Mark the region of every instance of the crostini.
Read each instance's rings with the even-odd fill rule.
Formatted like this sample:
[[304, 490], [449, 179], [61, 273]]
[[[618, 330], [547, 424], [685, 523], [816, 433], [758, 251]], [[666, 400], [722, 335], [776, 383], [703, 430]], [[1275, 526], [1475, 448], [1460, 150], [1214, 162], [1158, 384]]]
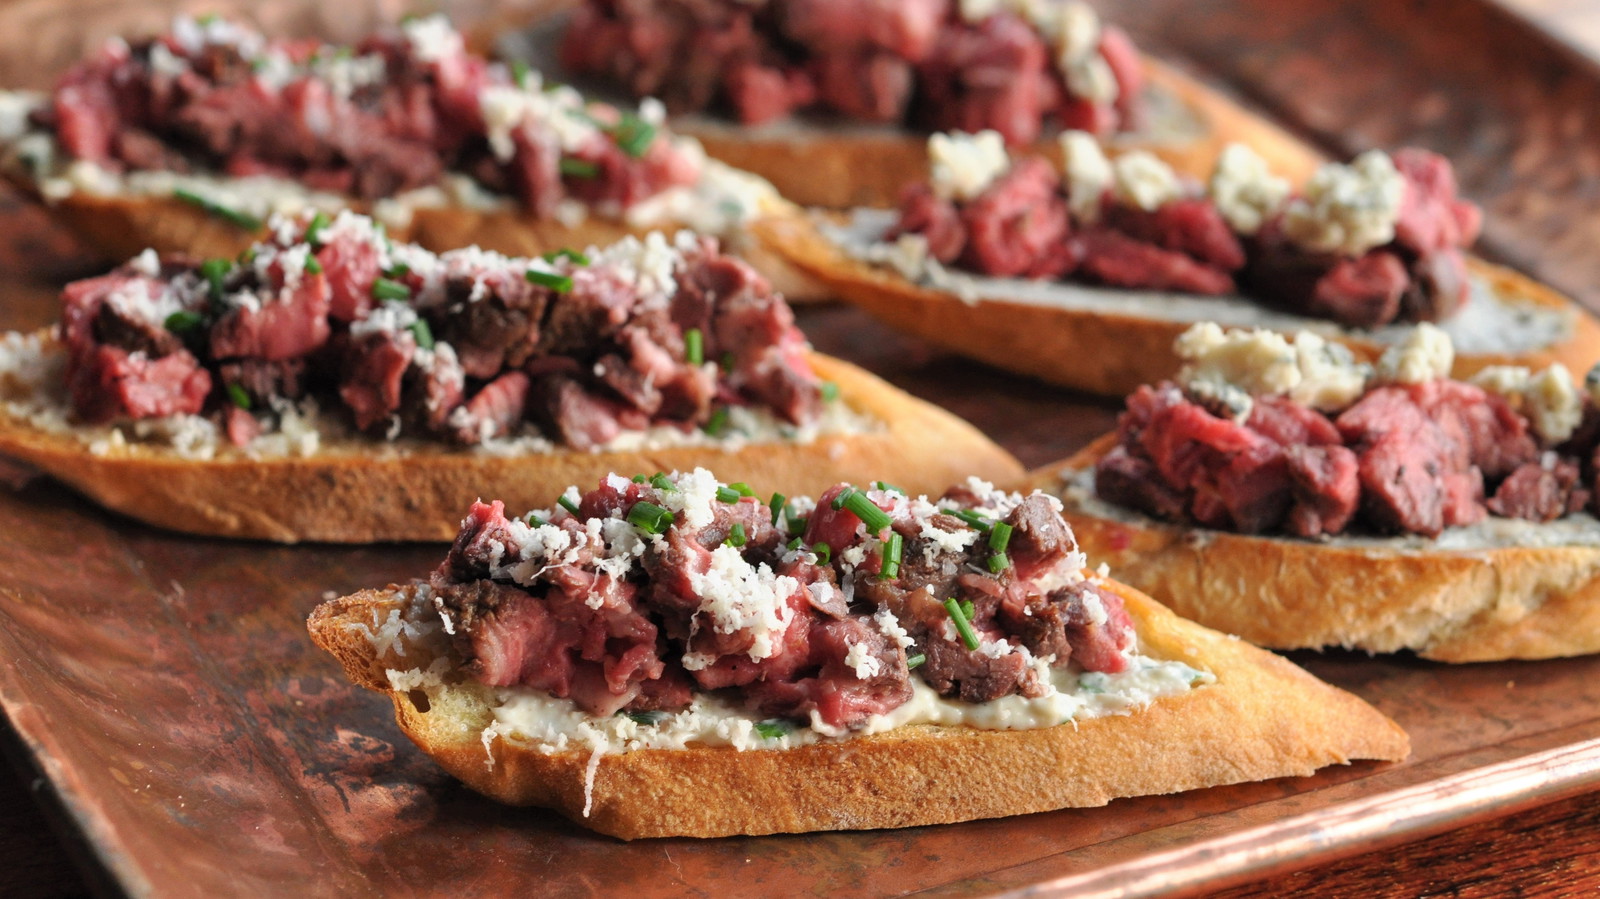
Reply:
[[1185, 178], [1150, 154], [1132, 153], [1109, 159], [1095, 139], [1079, 131], [1062, 136], [1063, 167], [1039, 157], [1011, 158], [996, 133], [931, 137], [932, 180], [908, 188], [898, 211], [861, 209], [843, 218], [773, 219], [756, 226], [765, 241], [840, 296], [893, 325], [943, 347], [1059, 385], [1120, 396], [1177, 370], [1172, 341], [1197, 320], [1291, 332], [1309, 330], [1340, 342], [1369, 362], [1407, 335], [1410, 321], [1435, 321], [1453, 337], [1461, 376], [1492, 365], [1561, 363], [1582, 371], [1600, 357], [1600, 322], [1574, 302], [1525, 277], [1465, 255], [1481, 224], [1478, 208], [1458, 197], [1449, 161], [1422, 150], [1368, 151], [1347, 164], [1325, 164], [1297, 191], [1245, 145], [1230, 146], [1204, 185]]
[[1410, 750], [1404, 731], [1377, 710], [1269, 653], [1180, 619], [1142, 594], [1088, 570], [1052, 497], [999, 492], [974, 478], [935, 503], [886, 485], [831, 487], [814, 501], [761, 494], [698, 469], [688, 473], [606, 477], [585, 494], [569, 488], [558, 505], [519, 516], [497, 501], [473, 505], [451, 550], [429, 579], [326, 601], [308, 619], [313, 641], [337, 657], [353, 682], [389, 696], [402, 730], [455, 777], [503, 803], [549, 807], [587, 828], [626, 839], [918, 826], [1106, 803], [1112, 799], [1295, 775], [1356, 759], [1401, 760]]
[[1279, 169], [1298, 179], [1307, 176], [1322, 157], [1304, 143], [1169, 65], [1139, 53], [1125, 34], [1081, 2], [928, 0], [865, 3], [805, 0], [716, 0], [689, 5], [591, 0], [550, 4], [534, 27], [498, 41], [503, 55], [524, 60], [553, 77], [636, 98], [657, 97], [665, 102], [675, 129], [699, 139], [712, 157], [767, 179], [796, 204], [834, 208], [893, 206], [902, 183], [929, 175], [922, 144], [932, 130], [999, 131], [1010, 146], [1054, 155], [1057, 131], [1084, 129], [1107, 139], [1115, 151], [1147, 149], [1190, 174], [1208, 172], [1225, 144], [1238, 140], [1256, 146]]
[[1032, 483], [1062, 498], [1067, 517], [1085, 550], [1115, 566], [1120, 576], [1198, 622], [1272, 648], [1349, 647], [1378, 653], [1405, 650], [1446, 662], [1557, 657], [1600, 652], [1600, 521], [1594, 517], [1600, 414], [1589, 391], [1577, 390], [1566, 368], [1490, 367], [1466, 382], [1449, 379], [1451, 346], [1442, 331], [1423, 324], [1372, 367], [1308, 331], [1294, 337], [1201, 324], [1184, 334], [1176, 349], [1186, 365], [1174, 379], [1136, 390], [1114, 432], [1064, 463], [1040, 468]]
[[678, 468], [709, 459], [733, 476], [800, 493], [870, 470], [921, 490], [937, 490], [971, 470], [998, 479], [1022, 475], [1017, 462], [970, 426], [844, 362], [811, 353], [782, 297], [751, 267], [689, 231], [532, 258], [514, 258], [473, 248], [442, 253], [392, 241], [371, 219], [347, 213], [274, 222], [271, 236], [235, 259], [165, 260], [148, 251], [110, 274], [66, 286], [60, 327], [50, 332], [4, 335], [0, 361], [0, 453], [33, 464], [117, 511], [165, 527], [195, 533], [289, 541], [448, 540], [464, 505], [484, 491], [524, 504], [618, 468]]
[[0, 92], [0, 173], [47, 204], [55, 216], [111, 259], [125, 259], [145, 249], [230, 258], [259, 236], [269, 214], [354, 209], [381, 220], [394, 236], [439, 251], [474, 245], [516, 255], [535, 255], [564, 247], [605, 244], [650, 230], [688, 228], [715, 235], [747, 255], [762, 248], [741, 243], [745, 221], [791, 209], [765, 181], [706, 157], [697, 141], [670, 133], [659, 102], [629, 110], [590, 101], [568, 86], [543, 82], [536, 71], [493, 63], [468, 52], [444, 16], [412, 19], [351, 46], [328, 46], [314, 40], [271, 39], [229, 20], [177, 18], [167, 35], [111, 42], [64, 74], [50, 94]]

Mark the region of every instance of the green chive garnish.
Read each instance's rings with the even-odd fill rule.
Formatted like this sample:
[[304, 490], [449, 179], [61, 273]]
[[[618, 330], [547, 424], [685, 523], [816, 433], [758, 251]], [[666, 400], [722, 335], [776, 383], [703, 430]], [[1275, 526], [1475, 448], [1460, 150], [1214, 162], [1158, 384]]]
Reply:
[[727, 504], [734, 504], [739, 502], [743, 495], [736, 490], [727, 486], [719, 486], [716, 491], [716, 497], [718, 501]]
[[314, 274], [321, 274], [325, 271], [322, 266], [315, 256], [308, 254], [304, 268], [307, 273]]
[[685, 354], [686, 361], [691, 365], [698, 366], [704, 362], [703, 334], [699, 328], [691, 328], [684, 332]]
[[527, 89], [529, 77], [531, 73], [530, 65], [526, 62], [521, 60], [516, 60], [512, 62], [512, 75], [514, 84], [521, 89]]
[[678, 488], [665, 473], [659, 472], [649, 478], [649, 482], [659, 490], [666, 491], [673, 491]]
[[832, 402], [838, 399], [839, 395], [839, 387], [835, 382], [829, 381], [822, 381], [818, 387], [823, 401]]
[[528, 281], [548, 288], [558, 293], [565, 293], [571, 291], [573, 287], [573, 280], [570, 276], [562, 275], [555, 273], [529, 269], [524, 276]]
[[549, 522], [534, 512], [529, 512], [524, 518], [524, 522], [533, 527], [542, 527], [548, 525]]
[[922, 653], [918, 653], [907, 657], [907, 667], [909, 671], [920, 666], [926, 662], [926, 655]]
[[409, 325], [408, 329], [413, 335], [418, 346], [425, 350], [432, 350], [436, 344], [427, 321], [419, 319]]
[[674, 520], [671, 512], [660, 506], [646, 501], [640, 501], [635, 503], [626, 516], [628, 521], [640, 529], [653, 534], [659, 534], [664, 533]]
[[198, 207], [211, 215], [218, 217], [247, 230], [254, 231], [259, 230], [263, 223], [253, 216], [224, 206], [189, 190], [178, 188], [173, 191], [174, 198]]
[[992, 520], [974, 510], [966, 509], [962, 509], [949, 513], [976, 529], [982, 531], [989, 531], [993, 524]]
[[717, 408], [713, 411], [710, 418], [703, 428], [704, 432], [710, 436], [715, 437], [720, 436], [727, 424], [729, 414], [726, 406]]
[[378, 300], [391, 301], [404, 301], [409, 299], [411, 295], [410, 290], [402, 283], [386, 278], [379, 278], [374, 281], [371, 290], [371, 295]]
[[959, 602], [962, 612], [969, 622], [975, 618], [975, 605], [971, 599], [964, 599]]
[[630, 112], [624, 112], [621, 121], [610, 130], [619, 147], [631, 157], [638, 158], [644, 155], [655, 138], [656, 134], [656, 127]]
[[560, 175], [586, 179], [591, 179], [597, 177], [599, 173], [599, 167], [596, 163], [572, 157], [562, 157], [558, 164]]
[[781, 516], [786, 510], [786, 505], [787, 499], [783, 494], [775, 492], [772, 497], [768, 505], [771, 512], [771, 524], [776, 527]]
[[892, 523], [891, 517], [875, 504], [865, 493], [858, 491], [851, 491], [844, 499], [843, 507], [852, 512], [866, 524], [869, 533], [876, 534]]
[[881, 491], [896, 493], [902, 495], [906, 495], [905, 490], [897, 486], [884, 481], [879, 480], [874, 482], [875, 487]]
[[988, 542], [989, 548], [1001, 554], [1006, 550], [1013, 531], [1013, 527], [1003, 522], [996, 522], [990, 531]]
[[648, 480], [646, 476], [641, 473], [635, 475], [631, 478], [632, 482], [637, 483], [646, 483]]
[[226, 386], [226, 390], [233, 404], [239, 408], [247, 411], [252, 408], [252, 401], [247, 391], [240, 385], [236, 383], [230, 383]]
[[943, 604], [949, 616], [954, 624], [963, 643], [968, 650], [976, 650], [979, 645], [979, 640], [960, 604], [953, 597], [946, 600]]
[[180, 310], [169, 315], [164, 322], [165, 329], [175, 333], [183, 334], [198, 328], [203, 322], [203, 317], [194, 311]]
[[800, 516], [791, 516], [788, 520], [788, 532], [792, 535], [801, 535], [806, 531], [808, 523], [808, 518]]
[[403, 262], [394, 262], [388, 269], [384, 270], [384, 275], [392, 279], [402, 278], [410, 273], [410, 269], [409, 265]]
[[573, 501], [564, 494], [557, 500], [559, 505], [573, 516], [576, 517], [580, 516], [580, 512], [578, 504]]
[[1000, 552], [993, 555], [988, 559], [987, 566], [991, 573], [997, 574], [1005, 570], [1010, 567], [1009, 559], [1006, 553]]
[[801, 538], [797, 536], [786, 545], [788, 549], [792, 551], [800, 549], [803, 545], [803, 542]]
[[792, 725], [787, 721], [780, 719], [771, 719], [755, 723], [754, 730], [765, 739], [778, 739], [792, 732]]
[[746, 482], [730, 482], [727, 486], [735, 491], [742, 497], [755, 497], [756, 495], [752, 488]]
[[724, 542], [735, 547], [743, 547], [747, 541], [747, 536], [743, 523], [734, 523], [731, 527], [728, 536]]
[[313, 247], [318, 247], [321, 243], [321, 233], [331, 222], [323, 212], [319, 211], [314, 214], [305, 231], [304, 240]]
[[591, 261], [587, 255], [569, 248], [563, 248], [544, 254], [541, 258], [548, 262], [554, 262], [560, 259], [568, 259], [580, 266], [588, 266]]
[[831, 560], [831, 546], [825, 542], [819, 542], [811, 546], [811, 552], [817, 557], [817, 564], [822, 565], [828, 565]]
[[721, 357], [720, 362], [721, 369], [725, 372], [731, 372], [735, 364], [735, 355], [731, 352], [724, 352]]
[[209, 284], [209, 294], [212, 299], [220, 299], [223, 293], [225, 279], [234, 266], [228, 260], [219, 258], [211, 258], [202, 262], [199, 268], [199, 273]]
[[651, 710], [647, 711], [626, 711], [621, 713], [639, 725], [655, 725], [666, 719], [668, 713], [658, 710]]
[[903, 555], [903, 536], [898, 533], [892, 533], [885, 545], [884, 554], [879, 574], [880, 579], [889, 579], [898, 577]]

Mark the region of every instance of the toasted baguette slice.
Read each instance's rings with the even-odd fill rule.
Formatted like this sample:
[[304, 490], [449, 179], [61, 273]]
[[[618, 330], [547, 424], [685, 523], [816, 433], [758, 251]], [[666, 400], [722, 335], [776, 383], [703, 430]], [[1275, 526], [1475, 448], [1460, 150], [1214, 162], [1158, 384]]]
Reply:
[[187, 458], [166, 446], [130, 442], [96, 454], [77, 434], [42, 429], [0, 408], [0, 454], [29, 463], [111, 509], [152, 524], [188, 533], [279, 541], [361, 542], [454, 539], [463, 509], [479, 496], [494, 495], [519, 512], [545, 503], [570, 485], [589, 485], [613, 471], [650, 473], [713, 464], [730, 479], [760, 483], [787, 494], [817, 493], [835, 481], [888, 477], [918, 492], [937, 493], [971, 472], [1000, 483], [1017, 479], [1024, 471], [1016, 460], [967, 423], [840, 360], [814, 353], [810, 360], [819, 377], [837, 383], [841, 403], [874, 424], [865, 432], [823, 434], [809, 442], [691, 445], [622, 451], [556, 450], [509, 455], [416, 442], [403, 448], [364, 438], [325, 440], [314, 455], [253, 458], [227, 447], [210, 460]]
[[[926, 135], [892, 127], [848, 124], [819, 127], [802, 119], [751, 128], [705, 116], [674, 117], [674, 130], [699, 139], [710, 156], [769, 180], [783, 196], [800, 205], [839, 209], [895, 206], [906, 184], [926, 182], [930, 175]], [[1326, 159], [1311, 146], [1180, 70], [1146, 56], [1148, 123], [1144, 129], [1111, 137], [1108, 148], [1110, 154], [1144, 149], [1163, 159], [1178, 172], [1202, 180], [1209, 177], [1224, 146], [1240, 142], [1259, 152], [1273, 171], [1299, 184]], [[1053, 136], [1013, 152], [1043, 155], [1060, 164], [1061, 148]]]
[[1447, 662], [1553, 658], [1600, 652], [1600, 522], [1584, 514], [1546, 525], [1506, 520], [1473, 529], [1451, 529], [1437, 541], [1421, 537], [1312, 540], [1244, 535], [1169, 524], [1106, 503], [1093, 496], [1092, 465], [1116, 443], [1109, 434], [1066, 461], [1036, 470], [1030, 484], [1062, 497], [1066, 517], [1085, 553], [1113, 565], [1119, 576], [1162, 599], [1179, 614], [1262, 646], [1281, 649], [1344, 647], [1383, 653], [1409, 649], [1426, 658]]
[[[756, 227], [765, 244], [786, 254], [794, 264], [827, 284], [832, 292], [895, 327], [957, 353], [1058, 385], [1099, 394], [1120, 396], [1174, 374], [1180, 365], [1172, 349], [1174, 340], [1194, 322], [1210, 320], [1232, 325], [1268, 328], [1287, 333], [1305, 328], [1344, 344], [1365, 361], [1375, 360], [1387, 345], [1410, 331], [1402, 325], [1367, 332], [1343, 328], [1328, 321], [1278, 312], [1247, 300], [993, 279], [976, 282], [984, 286], [1003, 283], [1021, 291], [1008, 296], [981, 296], [970, 303], [953, 293], [917, 285], [889, 269], [865, 263], [830, 238], [817, 218], [766, 219]], [[1441, 325], [1457, 345], [1454, 376], [1464, 378], [1487, 366], [1512, 364], [1538, 368], [1560, 361], [1573, 371], [1586, 371], [1600, 356], [1600, 321], [1572, 300], [1514, 271], [1469, 257], [1473, 296], [1465, 311]]]
[[549, 752], [502, 736], [483, 738], [492, 718], [489, 689], [455, 675], [420, 690], [395, 691], [386, 671], [427, 668], [444, 648], [408, 641], [403, 632], [381, 652], [372, 637], [378, 626], [409, 606], [403, 588], [365, 591], [318, 606], [307, 623], [314, 642], [337, 657], [354, 683], [391, 696], [400, 728], [443, 767], [472, 788], [501, 802], [548, 807], [593, 830], [625, 839], [671, 836], [695, 837], [917, 826], [1105, 804], [1113, 799], [1311, 773], [1320, 767], [1362, 759], [1399, 760], [1409, 754], [1409, 739], [1395, 723], [1358, 698], [1325, 684], [1281, 658], [1183, 620], [1135, 590], [1112, 583], [1134, 620], [1143, 652], [1211, 672], [1217, 681], [1133, 711], [1032, 730], [984, 730], [963, 726], [910, 725], [872, 735], [777, 750], [693, 746], [680, 750], [648, 749], [594, 757], [588, 748]]
[[[107, 196], [78, 192], [50, 200], [41, 195], [36, 185], [12, 167], [0, 172], [8, 183], [48, 207], [53, 218], [106, 258], [122, 262], [149, 248], [162, 255], [181, 254], [199, 258], [232, 258], [263, 237], [263, 232], [217, 216], [196, 205], [167, 196]], [[514, 256], [537, 256], [562, 249], [609, 245], [628, 235], [640, 237], [651, 231], [673, 232], [684, 226], [669, 221], [640, 227], [594, 215], [572, 225], [533, 216], [520, 209], [480, 209], [463, 206], [415, 209], [408, 227], [389, 227], [390, 237], [403, 242], [414, 242], [437, 253], [472, 245]], [[789, 263], [788, 258], [742, 232], [719, 235], [730, 250], [738, 253], [766, 276], [789, 300], [810, 301], [825, 297], [823, 285]], [[799, 209], [775, 197], [762, 203], [763, 215], [784, 218], [799, 215]], [[371, 215], [371, 206], [351, 199], [347, 208]]]

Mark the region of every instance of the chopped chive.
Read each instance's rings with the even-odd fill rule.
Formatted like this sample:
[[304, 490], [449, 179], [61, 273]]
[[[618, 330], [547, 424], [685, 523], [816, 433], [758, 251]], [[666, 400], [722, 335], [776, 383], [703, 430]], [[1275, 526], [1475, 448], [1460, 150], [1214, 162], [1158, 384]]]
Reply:
[[710, 436], [715, 437], [720, 436], [727, 424], [729, 413], [727, 407], [723, 406], [714, 410], [709, 419], [703, 428], [704, 432]]
[[646, 476], [641, 473], [635, 475], [631, 478], [632, 482], [637, 483], [646, 483], [648, 480]]
[[716, 497], [719, 502], [726, 504], [737, 504], [743, 496], [736, 490], [727, 486], [719, 486], [716, 491]]
[[252, 401], [247, 391], [240, 385], [236, 383], [229, 383], [226, 387], [226, 391], [234, 405], [241, 409], [248, 411], [252, 408]]
[[517, 87], [525, 90], [528, 86], [528, 81], [531, 73], [531, 69], [528, 63], [522, 60], [516, 60], [512, 62], [512, 72], [513, 82]]
[[221, 205], [199, 194], [179, 187], [172, 192], [174, 198], [198, 207], [209, 214], [223, 219], [242, 228], [252, 231], [259, 230], [262, 226], [261, 220], [240, 211]]
[[922, 653], [918, 653], [907, 657], [907, 667], [909, 671], [920, 666], [926, 662], [926, 655]]
[[1006, 550], [1013, 531], [1013, 527], [1003, 522], [997, 522], [991, 527], [988, 543], [989, 548], [1001, 554]]
[[564, 494], [558, 500], [559, 505], [573, 516], [576, 517], [580, 516], [579, 506]]
[[839, 493], [830, 503], [832, 510], [839, 510], [843, 508], [846, 500], [855, 492], [855, 488], [847, 486], [844, 490]]
[[660, 506], [646, 501], [639, 501], [630, 509], [626, 517], [628, 521], [640, 529], [653, 534], [663, 534], [674, 521], [673, 513]]
[[890, 579], [898, 577], [903, 555], [903, 536], [898, 533], [892, 533], [889, 539], [885, 544], [885, 550], [879, 574], [880, 579]]
[[548, 525], [548, 521], [537, 514], [533, 512], [529, 512], [524, 517], [524, 521], [529, 525], [535, 527], [542, 527]]
[[589, 257], [583, 253], [567, 248], [562, 248], [551, 252], [543, 254], [542, 258], [548, 262], [554, 262], [560, 259], [568, 259], [580, 266], [588, 266], [591, 261]]
[[658, 472], [649, 478], [650, 483], [659, 490], [666, 491], [673, 491], [677, 489], [676, 484], [664, 473]]
[[731, 527], [728, 536], [724, 542], [735, 547], [743, 547], [747, 541], [747, 536], [743, 523], [734, 523]]
[[891, 524], [892, 520], [889, 515], [880, 508], [864, 493], [860, 491], [852, 491], [845, 499], [843, 506], [862, 520], [866, 525], [869, 533], [876, 534]]
[[838, 399], [839, 395], [839, 387], [836, 382], [824, 380], [819, 386], [819, 389], [822, 399], [827, 402], [832, 402]]
[[165, 329], [175, 333], [182, 334], [192, 331], [200, 326], [203, 322], [203, 317], [196, 312], [185, 310], [180, 310], [169, 315], [164, 322]]
[[1003, 552], [993, 554], [988, 560], [987, 567], [991, 573], [997, 574], [1005, 570], [1011, 566], [1007, 554]]
[[732, 352], [724, 352], [721, 357], [720, 362], [720, 366], [724, 372], [730, 372], [734, 369], [735, 357]]
[[817, 559], [817, 564], [827, 566], [831, 561], [831, 546], [825, 542], [819, 542], [812, 545], [810, 549]]
[[388, 269], [384, 270], [384, 275], [392, 279], [398, 279], [410, 274], [410, 269], [409, 265], [403, 262], [394, 262]]
[[426, 320], [419, 319], [409, 325], [408, 329], [413, 335], [418, 346], [425, 350], [432, 350], [436, 344], [430, 328]]
[[560, 293], [565, 293], [571, 291], [574, 283], [572, 277], [550, 272], [545, 272], [529, 268], [525, 274], [526, 281], [546, 287]]
[[968, 650], [976, 650], [979, 645], [979, 640], [966, 615], [956, 599], [952, 597], [946, 600], [943, 604], [963, 643]]
[[310, 274], [323, 274], [324, 270], [319, 261], [312, 255], [308, 255], [305, 263], [304, 270]]
[[756, 723], [753, 728], [761, 737], [768, 740], [781, 738], [792, 732], [792, 725], [787, 721], [780, 719], [771, 719]]
[[218, 258], [211, 258], [203, 261], [199, 268], [199, 273], [207, 281], [209, 288], [209, 294], [212, 299], [220, 299], [223, 294], [225, 280], [233, 267], [229, 260]]
[[787, 498], [783, 494], [775, 492], [768, 504], [771, 512], [771, 524], [776, 527], [780, 518], [786, 510]]
[[668, 713], [658, 710], [651, 710], [647, 711], [625, 711], [621, 713], [639, 725], [656, 725], [666, 719]]
[[257, 250], [253, 245], [241, 251], [236, 258], [237, 263], [241, 265], [250, 264], [254, 262], [257, 256]]
[[975, 616], [975, 604], [969, 599], [964, 599], [959, 602], [962, 612], [969, 622], [973, 620]]
[[624, 112], [621, 121], [610, 130], [619, 148], [633, 158], [639, 158], [645, 154], [656, 135], [656, 127], [630, 112]]
[[686, 361], [691, 365], [698, 366], [704, 362], [703, 333], [699, 328], [691, 328], [684, 332], [685, 354]]
[[572, 157], [562, 157], [558, 164], [560, 175], [586, 179], [593, 179], [599, 175], [599, 167], [596, 163]]
[[755, 497], [756, 495], [752, 488], [745, 482], [730, 482], [727, 486], [739, 493], [741, 497]]
[[308, 224], [304, 236], [304, 241], [314, 247], [321, 245], [321, 232], [332, 223], [323, 212], [317, 211]]
[[380, 277], [374, 281], [371, 290], [371, 295], [376, 299], [388, 301], [404, 301], [409, 299], [411, 295], [409, 288], [397, 281]]
[[788, 532], [793, 535], [801, 535], [806, 531], [808, 523], [808, 517], [793, 516], [788, 519]]
[[797, 536], [789, 542], [786, 546], [791, 551], [800, 549], [803, 545], [802, 539], [798, 536]]
[[989, 531], [994, 523], [982, 514], [970, 509], [961, 509], [950, 513], [975, 529], [982, 531]]
[[879, 480], [874, 482], [875, 487], [881, 491], [896, 493], [902, 495], [907, 495], [904, 489], [884, 481]]

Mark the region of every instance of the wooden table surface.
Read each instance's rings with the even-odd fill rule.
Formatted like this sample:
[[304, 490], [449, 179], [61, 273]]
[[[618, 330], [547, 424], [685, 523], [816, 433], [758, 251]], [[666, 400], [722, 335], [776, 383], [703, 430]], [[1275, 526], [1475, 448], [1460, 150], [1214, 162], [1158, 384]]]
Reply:
[[[1497, 819], [1466, 826], [1431, 838], [1314, 867], [1266, 881], [1238, 885], [1214, 895], [1237, 899], [1301, 895], [1338, 898], [1437, 896], [1466, 897], [1596, 894], [1600, 883], [1600, 794], [1587, 794]], [[19, 774], [0, 768], [0, 896], [53, 897], [104, 893], [106, 883], [78, 839], [42, 807], [35, 794], [44, 791], [45, 781], [31, 773]], [[1600, 59], [1600, 0], [1498, 0], [1535, 20], [1557, 37]], [[26, 770], [20, 759], [13, 759], [17, 771]]]

